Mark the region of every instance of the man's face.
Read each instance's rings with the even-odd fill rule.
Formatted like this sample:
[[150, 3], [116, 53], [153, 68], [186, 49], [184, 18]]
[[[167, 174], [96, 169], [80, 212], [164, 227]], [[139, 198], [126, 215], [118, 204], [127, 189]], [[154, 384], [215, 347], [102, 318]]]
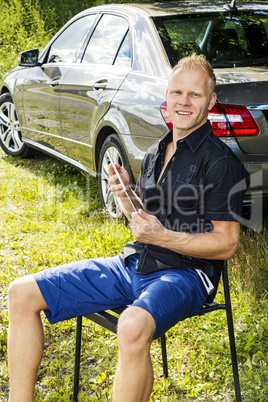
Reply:
[[210, 94], [209, 77], [202, 69], [198, 69], [190, 71], [178, 69], [180, 70], [175, 71], [169, 82], [169, 87], [166, 94], [167, 100], [167, 108], [169, 116], [173, 124], [173, 132], [181, 138], [186, 136], [201, 126], [207, 121], [207, 117], [209, 110], [211, 110], [216, 101], [216, 93]]

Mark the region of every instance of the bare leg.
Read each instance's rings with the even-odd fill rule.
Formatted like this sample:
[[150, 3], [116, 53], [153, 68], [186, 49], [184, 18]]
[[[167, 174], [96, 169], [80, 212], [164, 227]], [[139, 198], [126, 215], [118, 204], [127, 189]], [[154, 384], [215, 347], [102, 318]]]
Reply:
[[138, 307], [131, 307], [125, 310], [119, 320], [118, 333], [119, 357], [114, 383], [113, 398], [113, 402], [145, 402], [149, 400], [153, 385], [153, 370], [150, 355], [150, 348], [155, 330], [155, 323], [153, 317], [146, 311]]
[[47, 306], [44, 300], [33, 276], [28, 276], [18, 279], [12, 283], [9, 289], [9, 320], [8, 351], [10, 378], [10, 393], [9, 402], [32, 402], [37, 374], [38, 368], [42, 358], [44, 343], [44, 337], [43, 328], [40, 316], [40, 311], [47, 308]]

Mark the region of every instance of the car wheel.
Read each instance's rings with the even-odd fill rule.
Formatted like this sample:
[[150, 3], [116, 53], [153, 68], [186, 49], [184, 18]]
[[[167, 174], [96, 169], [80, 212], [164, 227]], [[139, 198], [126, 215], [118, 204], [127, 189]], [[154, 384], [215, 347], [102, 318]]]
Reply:
[[108, 154], [109, 153], [114, 162], [117, 163], [123, 167], [128, 171], [130, 177], [130, 181], [131, 185], [134, 185], [134, 180], [133, 176], [128, 160], [126, 153], [117, 135], [113, 134], [107, 137], [102, 146], [100, 153], [99, 161], [98, 166], [98, 183], [101, 202], [103, 206], [107, 209], [110, 215], [114, 218], [119, 218], [123, 217], [122, 208], [120, 200], [118, 197], [114, 196], [110, 190], [108, 182], [109, 176], [108, 171], [108, 167], [110, 160]]
[[19, 123], [16, 113], [15, 106], [13, 102], [12, 98], [8, 92], [0, 96], [0, 145], [6, 154], [14, 156], [20, 156], [24, 158], [29, 157], [32, 153], [32, 149], [25, 144], [21, 139], [21, 135]]

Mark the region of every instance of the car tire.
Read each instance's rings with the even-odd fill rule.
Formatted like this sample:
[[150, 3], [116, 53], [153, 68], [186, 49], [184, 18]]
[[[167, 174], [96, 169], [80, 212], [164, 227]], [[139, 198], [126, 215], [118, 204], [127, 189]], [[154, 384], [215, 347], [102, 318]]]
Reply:
[[18, 121], [14, 103], [10, 94], [6, 93], [0, 96], [0, 145], [3, 150], [7, 155], [18, 156], [25, 158], [30, 157], [34, 153], [33, 149], [28, 146], [22, 141], [21, 136], [19, 121]]
[[133, 186], [135, 182], [130, 166], [127, 155], [117, 135], [118, 134], [112, 134], [107, 137], [102, 146], [99, 157], [98, 168], [98, 183], [100, 198], [102, 204], [107, 210], [112, 217], [116, 219], [124, 217], [123, 215], [121, 203], [118, 197], [114, 196], [110, 190], [108, 182], [109, 176], [108, 171], [108, 167], [110, 160], [107, 154], [107, 149], [116, 164], [117, 163], [126, 169], [129, 175], [131, 185]]

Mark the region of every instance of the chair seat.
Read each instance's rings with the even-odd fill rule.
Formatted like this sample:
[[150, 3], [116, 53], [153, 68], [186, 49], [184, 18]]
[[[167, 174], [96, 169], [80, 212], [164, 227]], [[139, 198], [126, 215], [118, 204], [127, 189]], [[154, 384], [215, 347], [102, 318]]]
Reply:
[[[116, 308], [109, 310], [100, 312], [87, 315], [84, 315], [86, 318], [98, 324], [114, 333], [116, 333], [116, 329], [118, 321], [119, 315], [129, 306], [124, 306]], [[111, 312], [115, 313], [116, 315], [112, 314]]]
[[[120, 307], [87, 315], [84, 315], [84, 317], [100, 325], [105, 328], [114, 333], [116, 333], [116, 329], [118, 321], [119, 315], [129, 306], [124, 306]], [[197, 315], [200, 316], [209, 312], [225, 309], [225, 304], [220, 304], [216, 302], [211, 302], [213, 303], [206, 303]]]

